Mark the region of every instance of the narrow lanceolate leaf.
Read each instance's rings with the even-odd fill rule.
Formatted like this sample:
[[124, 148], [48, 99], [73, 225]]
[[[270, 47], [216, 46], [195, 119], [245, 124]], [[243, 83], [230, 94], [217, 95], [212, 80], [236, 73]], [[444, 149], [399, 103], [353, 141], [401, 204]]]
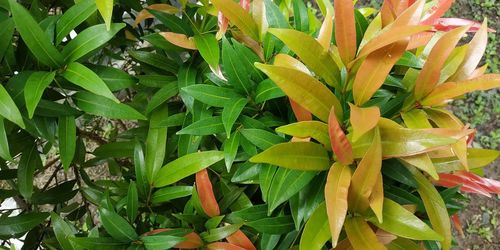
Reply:
[[438, 105], [444, 102], [470, 92], [482, 90], [486, 90], [500, 87], [500, 74], [489, 74], [481, 76], [472, 79], [459, 82], [450, 82], [444, 83], [435, 88], [428, 96], [421, 101], [421, 104], [427, 106], [433, 106]]
[[377, 237], [368, 224], [362, 217], [352, 217], [346, 219], [345, 224], [345, 228], [348, 239], [354, 249], [363, 249], [382, 250], [386, 249], [383, 244], [378, 241]]
[[55, 72], [33, 72], [28, 78], [24, 90], [25, 100], [28, 113], [30, 119], [32, 118], [37, 105], [41, 98], [44, 91], [50, 84], [53, 80], [55, 76]]
[[325, 199], [330, 231], [332, 239], [332, 247], [336, 247], [344, 222], [347, 212], [347, 205], [348, 192], [351, 181], [352, 172], [350, 167], [338, 163], [334, 163], [329, 171], [325, 188]]
[[231, 98], [240, 96], [232, 89], [205, 84], [195, 84], [197, 85], [192, 85], [181, 89], [181, 92], [187, 93], [188, 95], [193, 97], [193, 98], [211, 106], [218, 107], [225, 107], [227, 103]]
[[60, 67], [63, 63], [63, 57], [59, 51], [52, 45], [49, 38], [46, 33], [42, 30], [38, 24], [28, 11], [20, 4], [15, 0], [9, 0], [10, 8], [13, 19], [16, 25], [16, 29], [20, 34], [23, 40], [26, 44], [37, 60], [46, 65], [55, 68]]
[[77, 3], [70, 8], [66, 10], [62, 16], [58, 20], [56, 24], [56, 32], [55, 45], [59, 44], [70, 32], [80, 24], [89, 18], [97, 9], [95, 2], [95, 0], [85, 0]]
[[231, 134], [229, 138], [225, 141], [223, 146], [225, 163], [227, 171], [229, 174], [232, 165], [237, 154], [240, 141], [240, 133], [237, 131], [232, 134]]
[[219, 47], [217, 40], [213, 34], [209, 34], [195, 35], [194, 37], [194, 41], [196, 45], [196, 46], [204, 60], [208, 63], [212, 70], [216, 70], [218, 68], [219, 64], [219, 60], [220, 56]]
[[353, 156], [352, 147], [340, 125], [335, 115], [334, 107], [332, 107], [329, 117], [328, 124], [329, 130], [329, 135], [332, 149], [337, 159], [340, 163], [344, 165], [350, 165], [353, 161]]
[[91, 52], [97, 49], [103, 45], [115, 36], [117, 32], [118, 32], [126, 26], [123, 22], [118, 24], [112, 24], [110, 27], [106, 28], [104, 24], [95, 25], [86, 29], [81, 32], [72, 40], [65, 46], [62, 52], [66, 62], [73, 62], [87, 55]]
[[0, 157], [4, 159], [5, 160], [12, 160], [12, 155], [11, 157], [9, 146], [9, 142], [7, 136], [7, 131], [6, 131], [4, 118], [0, 117]]
[[312, 37], [302, 32], [290, 29], [279, 29], [273, 28], [268, 31], [282, 41], [295, 53], [299, 56], [302, 61], [313, 71], [322, 78], [330, 85], [336, 88], [340, 88], [340, 71], [335, 62], [328, 52], [325, 52], [322, 45]]
[[331, 43], [332, 36], [333, 30], [333, 18], [332, 13], [331, 11], [327, 11], [323, 22], [319, 32], [317, 40], [322, 46], [324, 50], [325, 51], [329, 51]]
[[223, 152], [217, 151], [207, 151], [203, 152], [199, 152], [186, 155], [179, 158], [169, 163], [162, 167], [156, 176], [154, 183], [154, 187], [160, 187], [168, 185], [176, 182], [182, 179], [198, 172], [223, 159], [224, 157]]
[[350, 120], [353, 131], [353, 135], [352, 140], [355, 141], [368, 132], [376, 126], [380, 118], [380, 108], [376, 107], [361, 108], [351, 104], [349, 104], [351, 112], [350, 113]]
[[214, 117], [210, 117], [202, 119], [193, 123], [188, 126], [185, 127], [181, 130], [176, 133], [179, 135], [185, 134], [192, 135], [208, 135], [222, 133], [224, 132], [224, 127], [221, 116], [216, 116]]
[[82, 110], [88, 113], [100, 116], [102, 116], [114, 119], [144, 120], [147, 120], [147, 118], [136, 110], [129, 106], [125, 104], [115, 102], [107, 98], [101, 96], [86, 92], [79, 92], [75, 97], [77, 102], [77, 106]]
[[149, 184], [147, 178], [147, 173], [145, 168], [145, 164], [144, 153], [141, 144], [137, 141], [134, 146], [134, 167], [136, 178], [136, 182], [137, 182], [136, 186], [140, 195], [142, 196], [147, 195], [148, 191]]
[[177, 33], [171, 32], [160, 32], [159, 34], [165, 38], [168, 42], [179, 47], [187, 49], [196, 50], [197, 50], [197, 47], [193, 37], [188, 37], [184, 34]]
[[71, 62], [67, 67], [62, 76], [66, 79], [74, 84], [79, 86], [97, 95], [103, 96], [116, 102], [120, 102], [113, 94], [109, 89], [102, 79], [101, 79], [91, 70], [85, 66], [81, 64], [76, 62]]
[[175, 7], [168, 4], [153, 4], [149, 5], [138, 13], [134, 22], [134, 27], [137, 27], [138, 24], [143, 21], [150, 18], [156, 17], [147, 10], [151, 9], [156, 10], [170, 14], [175, 14], [180, 11], [179, 10], [179, 9]]
[[335, 33], [336, 43], [338, 47], [340, 55], [345, 66], [349, 64], [355, 57], [357, 48], [356, 47], [356, 32], [354, 10], [354, 5], [352, 1], [348, 0], [334, 0], [335, 20]]
[[62, 164], [64, 169], [67, 171], [71, 165], [75, 154], [76, 146], [76, 131], [75, 116], [60, 116], [59, 119], [58, 133], [59, 137], [59, 151]]
[[464, 80], [469, 79], [480, 62], [486, 49], [488, 39], [487, 20], [485, 19], [480, 29], [476, 33], [474, 37], [469, 44], [465, 57], [461, 65], [457, 71], [450, 79], [454, 81], [460, 81]]
[[114, 0], [95, 0], [97, 8], [99, 11], [102, 17], [105, 22], [108, 31], [111, 27], [111, 21], [112, 17]]
[[416, 80], [415, 91], [414, 91], [416, 100], [420, 100], [432, 91], [439, 82], [441, 71], [448, 57], [452, 52], [458, 42], [469, 28], [468, 26], [455, 29], [443, 35], [433, 48], [430, 53], [422, 70]]
[[413, 156], [401, 157], [400, 160], [421, 170], [424, 171], [429, 174], [432, 178], [436, 180], [439, 179], [438, 174], [435, 167], [428, 154], [424, 153], [424, 154], [415, 155]]
[[36, 146], [32, 146], [22, 152], [21, 158], [19, 163], [17, 172], [18, 190], [21, 195], [25, 198], [30, 200], [33, 193], [33, 187], [34, 183], [33, 181], [35, 169], [42, 169], [42, 162], [38, 153]]
[[198, 193], [202, 208], [206, 215], [210, 217], [214, 217], [219, 215], [220, 213], [219, 205], [218, 204], [213, 191], [212, 184], [209, 177], [206, 169], [203, 169], [195, 174], [197, 194]]
[[428, 216], [430, 220], [432, 226], [435, 232], [436, 232], [444, 239], [440, 241], [442, 249], [449, 250], [451, 247], [451, 243], [452, 239], [450, 218], [444, 201], [439, 193], [431, 182], [422, 174], [417, 170], [413, 168], [410, 168], [418, 184], [417, 190], [423, 202]]
[[20, 127], [24, 129], [25, 128], [25, 124], [24, 123], [20, 112], [16, 105], [6, 90], [3, 85], [0, 85], [0, 116], [16, 124]]
[[369, 207], [369, 197], [378, 179], [373, 176], [378, 176], [382, 165], [382, 147], [379, 130], [376, 128], [371, 145], [358, 165], [352, 177], [352, 182], [350, 186], [349, 199], [349, 208], [350, 210], [362, 213], [366, 211]]
[[5, 217], [0, 220], [0, 235], [5, 236], [12, 236], [18, 234], [27, 232], [36, 226], [42, 223], [49, 215], [49, 213], [25, 213], [20, 215], [9, 217]]
[[249, 101], [245, 98], [233, 98], [228, 101], [222, 112], [222, 122], [224, 126], [227, 136], [228, 137], [229, 137], [233, 126], [239, 116], [248, 102]]
[[75, 249], [71, 242], [69, 238], [74, 237], [74, 231], [72, 227], [58, 215], [56, 213], [52, 213], [51, 216], [51, 223], [53, 227], [53, 230], [57, 240], [59, 243], [62, 249], [68, 249], [70, 250]]
[[0, 43], [0, 59], [4, 58], [4, 56], [12, 41], [13, 33], [14, 35], [15, 26], [14, 22], [11, 18], [7, 18], [0, 22], [0, 26], [3, 28], [0, 31], [0, 38], [1, 36]]
[[129, 185], [128, 191], [127, 194], [127, 216], [129, 220], [132, 224], [135, 220], [138, 214], [138, 203], [139, 201], [138, 196], [138, 192], [137, 187], [134, 181], [131, 181]]
[[70, 239], [73, 243], [74, 245], [79, 247], [79, 249], [104, 249], [117, 250], [125, 248], [130, 245], [129, 243], [125, 243], [117, 240], [110, 237], [98, 237], [100, 238], [92, 237], [74, 237]]
[[226, 240], [230, 243], [238, 246], [248, 250], [256, 250], [256, 248], [254, 245], [246, 235], [240, 230], [239, 230], [227, 237], [226, 236]]
[[266, 7], [265, 0], [254, 0], [252, 3], [252, 16], [256, 23], [259, 31], [259, 36], [261, 41], [263, 40], [265, 35], [266, 35], [269, 24], [268, 23], [266, 14]]
[[383, 222], [383, 205], [384, 199], [383, 180], [382, 173], [379, 173], [375, 184], [369, 198], [369, 204], [371, 209], [374, 213], [378, 221], [381, 223]]
[[370, 99], [376, 91], [381, 87], [394, 65], [403, 54], [409, 42], [402, 40], [404, 41], [399, 41], [379, 49], [368, 55], [359, 68], [353, 84], [353, 93], [355, 104], [360, 106]]
[[[316, 175], [316, 173], [311, 171], [303, 171], [281, 168], [277, 168], [277, 170], [272, 170], [276, 167], [270, 167], [264, 170], [267, 172], [262, 174], [267, 176], [262, 176], [261, 189], [265, 192], [267, 191], [266, 195], [266, 199], [268, 203], [268, 214], [270, 215], [278, 206], [287, 201], [306, 187], [312, 180]], [[269, 185], [269, 186], [266, 190], [266, 186]], [[270, 182], [269, 184], [264, 182]]]
[[290, 105], [295, 116], [298, 122], [299, 121], [308, 121], [312, 120], [312, 114], [307, 110], [293, 100], [289, 99]]
[[[289, 142], [275, 145], [263, 152], [252, 157], [249, 161], [256, 163], [268, 163], [286, 168], [307, 171], [321, 171], [329, 169], [330, 166], [327, 151], [321, 145], [310, 142]], [[307, 164], [303, 163], [307, 162]]]
[[275, 145], [280, 143], [285, 142], [285, 139], [271, 132], [265, 130], [259, 129], [244, 129], [240, 130], [241, 134], [250, 142], [254, 145], [263, 150], [265, 150]]
[[115, 239], [122, 242], [131, 242], [137, 239], [138, 236], [134, 229], [126, 220], [116, 213], [102, 207], [99, 211], [102, 224], [105, 229], [108, 233], [110, 235]]
[[183, 237], [168, 235], [153, 235], [151, 236], [147, 236], [140, 239], [144, 242], [144, 246], [149, 250], [158, 250], [169, 249], [173, 248], [177, 246], [177, 244], [182, 243], [186, 239]]
[[322, 122], [316, 121], [303, 121], [283, 126], [276, 128], [276, 132], [282, 133], [296, 137], [302, 138], [306, 138], [310, 137], [314, 139], [322, 144], [327, 147], [331, 146], [329, 137], [328, 126], [327, 124]]
[[219, 11], [223, 13], [226, 18], [233, 24], [238, 27], [241, 31], [256, 41], [259, 41], [259, 29], [256, 22], [255, 22], [250, 14], [238, 4], [231, 0], [213, 0], [212, 3]]
[[146, 141], [146, 153], [145, 164], [148, 179], [149, 183], [153, 182], [155, 178], [157, 173], [161, 167], [164, 161], [165, 157], [166, 146], [167, 138], [167, 132], [168, 128], [165, 127], [161, 128], [155, 128], [161, 118], [168, 116], [168, 106], [164, 105], [153, 112], [150, 119], [150, 125]]
[[337, 119], [342, 119], [342, 108], [336, 96], [324, 85], [313, 77], [300, 71], [284, 67], [261, 64], [256, 64], [256, 66], [273, 80], [289, 97], [323, 121], [328, 121], [328, 119], [332, 105], [335, 109]]
[[162, 188], [154, 192], [151, 198], [151, 201], [153, 205], [155, 205], [170, 201], [175, 199], [184, 197], [192, 195], [193, 191], [193, 187], [191, 186], [171, 186], [163, 188]]
[[441, 236], [433, 230], [424, 222], [405, 208], [390, 199], [384, 199], [383, 208], [383, 221], [382, 223], [373, 216], [369, 217], [368, 220], [379, 228], [383, 229], [383, 230], [398, 236], [415, 240], [442, 240]]
[[[302, 233], [300, 241], [300, 249], [320, 250], [330, 238], [329, 222], [327, 217], [327, 206], [329, 205], [323, 202], [316, 208], [307, 222]], [[325, 202], [328, 203], [328, 201]]]
[[452, 5], [454, 1], [452, 0], [439, 0], [430, 9], [426, 11], [426, 13], [422, 18], [422, 23], [432, 25], [436, 19], [440, 18], [442, 16], [449, 10]]

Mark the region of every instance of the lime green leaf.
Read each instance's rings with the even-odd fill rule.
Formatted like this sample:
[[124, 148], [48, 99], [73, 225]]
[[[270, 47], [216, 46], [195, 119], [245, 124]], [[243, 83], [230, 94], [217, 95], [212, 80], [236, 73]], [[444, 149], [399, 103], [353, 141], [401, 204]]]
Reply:
[[13, 19], [16, 25], [16, 29], [20, 34], [27, 46], [36, 58], [42, 63], [48, 66], [56, 68], [61, 66], [64, 60], [62, 54], [51, 44], [48, 36], [43, 31], [35, 20], [25, 8], [15, 0], [9, 0], [10, 5], [10, 9], [12, 13]]
[[38, 153], [36, 146], [32, 146], [22, 152], [21, 158], [18, 167], [17, 176], [19, 193], [25, 198], [29, 200], [33, 193], [33, 187], [34, 183], [33, 181], [35, 169], [42, 169], [42, 162]]
[[115, 239], [122, 242], [130, 242], [136, 240], [138, 236], [134, 229], [126, 220], [116, 213], [104, 208], [99, 209], [101, 221], [103, 226], [110, 235]]
[[187, 93], [190, 96], [199, 101], [214, 107], [225, 107], [227, 102], [232, 98], [239, 96], [236, 92], [232, 89], [221, 87], [205, 84], [195, 84], [197, 85], [192, 85], [181, 89], [181, 92]]
[[193, 187], [191, 186], [171, 186], [173, 187], [168, 187], [162, 188], [154, 192], [151, 199], [152, 204], [157, 205], [161, 204], [162, 203], [179, 198], [186, 197], [191, 195], [193, 191]]
[[179, 135], [187, 134], [190, 135], [208, 135], [222, 133], [225, 131], [221, 116], [216, 116], [214, 117], [210, 117], [202, 119], [191, 124], [176, 133]]
[[59, 150], [61, 160], [63, 167], [67, 172], [73, 160], [75, 154], [76, 148], [76, 131], [75, 116], [60, 116], [59, 119], [58, 136], [59, 134]]
[[325, 123], [317, 121], [303, 121], [283, 126], [276, 128], [276, 132], [282, 133], [296, 137], [303, 138], [311, 137], [319, 142], [328, 148], [330, 147], [330, 140], [328, 132], [328, 125]]
[[121, 23], [119, 24], [112, 24], [111, 27], [106, 28], [103, 24], [92, 26], [86, 29], [81, 32], [72, 40], [65, 46], [62, 52], [66, 62], [73, 62], [85, 56], [103, 45], [115, 36], [116, 33], [125, 27], [125, 24]]
[[194, 40], [195, 44], [201, 55], [213, 70], [217, 69], [219, 66], [219, 57], [220, 59], [219, 47], [218, 43], [215, 37], [215, 35], [208, 33], [207, 34], [197, 35], [194, 36]]
[[375, 234], [370, 227], [364, 220], [362, 217], [352, 217], [346, 219], [345, 224], [345, 228], [349, 241], [354, 249], [363, 249], [380, 250], [384, 250], [386, 249], [383, 244], [379, 242]]
[[216, 241], [221, 240], [231, 235], [237, 231], [243, 225], [239, 224], [232, 224], [234, 225], [229, 225], [222, 227], [208, 230], [208, 232], [201, 233], [200, 235], [204, 241], [208, 242], [212, 242]]
[[103, 96], [112, 100], [116, 102], [120, 102], [113, 94], [109, 89], [102, 79], [99, 78], [94, 72], [83, 65], [76, 62], [71, 62], [67, 67], [63, 74], [63, 77], [74, 84], [79, 86], [97, 95]]
[[204, 152], [199, 152], [186, 155], [179, 158], [169, 163], [162, 167], [156, 176], [154, 183], [154, 187], [160, 187], [168, 185], [176, 182], [184, 178], [194, 174], [199, 171], [206, 168], [215, 163], [223, 159], [225, 155], [220, 151], [208, 151]]
[[1, 116], [12, 122], [16, 124], [23, 129], [26, 128], [19, 110], [14, 102], [8, 93], [5, 89], [3, 85], [0, 85], [0, 116]]
[[26, 105], [30, 119], [32, 118], [37, 105], [41, 98], [44, 91], [50, 84], [54, 80], [55, 72], [33, 72], [28, 78], [25, 85], [24, 89], [24, 93]]
[[[469, 165], [469, 169], [473, 169], [480, 168], [486, 166], [495, 160], [500, 155], [500, 151], [494, 150], [475, 148], [467, 148], [467, 160]], [[444, 158], [437, 158], [431, 159], [436, 168], [438, 173], [447, 173], [460, 170], [464, 170], [464, 168], [460, 161], [455, 157], [448, 157]]]
[[328, 121], [330, 110], [332, 106], [335, 107], [336, 115], [338, 119], [342, 119], [342, 108], [336, 96], [323, 84], [311, 76], [298, 70], [291, 69], [286, 67], [268, 65], [257, 63], [256, 66], [273, 80], [289, 97], [323, 121]]
[[314, 211], [309, 219], [306, 223], [300, 241], [300, 249], [320, 250], [331, 237], [327, 215], [327, 209], [324, 201]]
[[140, 239], [144, 242], [144, 246], [149, 250], [159, 250], [170, 249], [174, 247], [178, 244], [186, 240], [186, 238], [182, 237], [167, 235], [154, 235], [150, 236], [147, 236]]
[[[288, 143], [282, 143], [273, 146], [261, 153], [252, 157], [249, 161], [256, 163], [267, 163], [291, 169], [310, 171], [321, 171], [329, 169], [330, 165], [329, 158], [326, 149], [318, 144], [310, 142], [290, 142]], [[303, 163], [307, 161], [307, 165]]]
[[418, 244], [413, 241], [409, 239], [401, 238], [397, 238], [387, 245], [386, 246], [388, 250], [420, 250], [421, 248]]
[[75, 249], [70, 240], [70, 238], [74, 237], [74, 231], [72, 227], [58, 215], [55, 213], [51, 213], [51, 221], [56, 238], [63, 250], [64, 249], [69, 249], [67, 250]]
[[137, 216], [138, 212], [138, 202], [139, 202], [138, 198], [138, 194], [137, 187], [134, 181], [131, 181], [129, 185], [128, 191], [127, 194], [127, 216], [130, 222], [134, 222]]
[[109, 31], [111, 27], [111, 21], [112, 17], [114, 0], [95, 0], [96, 5], [102, 17], [106, 24], [107, 30]]
[[0, 31], [0, 59], [3, 59], [5, 54], [7, 50], [11, 45], [13, 35], [14, 33], [15, 27], [14, 21], [10, 18], [8, 18], [0, 22], [0, 27], [3, 27]]
[[96, 5], [95, 0], [84, 0], [80, 1], [65, 11], [63, 15], [59, 18], [56, 24], [56, 36], [55, 45], [59, 44], [68, 34], [80, 24], [89, 18], [97, 9]]
[[49, 213], [25, 213], [20, 215], [9, 217], [3, 217], [0, 221], [0, 235], [5, 236], [10, 236], [26, 232], [30, 230], [44, 221], [49, 215]]
[[79, 92], [75, 98], [77, 101], [77, 106], [84, 111], [91, 114], [102, 116], [114, 119], [144, 120], [148, 119], [143, 115], [131, 107], [125, 104], [115, 102], [107, 98], [86, 92]]
[[280, 205], [288, 200], [300, 191], [303, 190], [306, 185], [310, 183], [313, 178], [315, 177], [316, 173], [311, 171], [302, 171], [282, 168], [278, 168], [278, 169], [272, 178], [267, 194], [267, 201], [269, 205], [268, 209], [268, 214], [269, 214]]
[[348, 192], [351, 182], [352, 172], [349, 166], [345, 166], [335, 162], [331, 167], [329, 171], [325, 187], [325, 191], [326, 212], [328, 216], [329, 231], [332, 238], [332, 245], [334, 248], [337, 244], [347, 213], [348, 203], [347, 205]]
[[227, 136], [229, 137], [233, 126], [239, 116], [248, 102], [249, 101], [245, 98], [231, 98], [227, 103], [222, 112], [222, 120]]
[[252, 38], [253, 40], [258, 41], [259, 39], [259, 30], [257, 25], [250, 14], [238, 4], [231, 0], [213, 0], [212, 2], [215, 7], [224, 14], [224, 16], [228, 19], [244, 33]]

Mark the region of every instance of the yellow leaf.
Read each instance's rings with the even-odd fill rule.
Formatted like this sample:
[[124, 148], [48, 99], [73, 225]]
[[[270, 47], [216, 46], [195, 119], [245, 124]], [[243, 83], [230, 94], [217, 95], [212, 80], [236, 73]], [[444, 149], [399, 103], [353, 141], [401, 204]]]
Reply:
[[369, 198], [369, 203], [372, 210], [380, 223], [383, 223], [383, 207], [384, 201], [383, 180], [382, 175], [383, 174], [379, 173], [377, 180], [371, 194]]
[[354, 105], [350, 104], [351, 111], [350, 116], [350, 120], [353, 131], [353, 135], [352, 140], [355, 141], [360, 137], [372, 129], [376, 126], [380, 118], [380, 111], [378, 107], [360, 108]]
[[420, 109], [414, 109], [408, 112], [402, 113], [401, 112], [401, 116], [405, 124], [408, 128], [415, 128], [413, 129], [420, 128], [432, 128], [432, 126], [429, 121], [426, 112]]
[[197, 50], [197, 48], [194, 39], [191, 37], [188, 38], [185, 34], [176, 33], [170, 32], [160, 32], [159, 34], [163, 36], [167, 41], [179, 47], [193, 50]]
[[[439, 84], [443, 83], [444, 82], [450, 78], [453, 74], [455, 74], [465, 57], [466, 53], [468, 49], [468, 45], [466, 44], [467, 45], [460, 46], [454, 49], [452, 53], [450, 54], [441, 71], [440, 79], [439, 80]], [[482, 75], [484, 74], [479, 74]]]
[[461, 65], [459, 69], [450, 79], [454, 81], [460, 81], [470, 79], [474, 71], [480, 62], [486, 49], [488, 38], [487, 18], [485, 19], [480, 29], [476, 33], [474, 37], [469, 44], [469, 46], [464, 60]]
[[241, 30], [245, 34], [257, 42], [259, 39], [259, 29], [257, 24], [249, 13], [244, 9], [237, 3], [231, 0], [212, 0], [211, 2], [218, 10], [222, 12], [227, 19]]
[[429, 174], [434, 180], [438, 180], [439, 176], [433, 163], [430, 158], [428, 154], [425, 153], [423, 154], [411, 156], [403, 157], [400, 158], [403, 162], [415, 167]]
[[136, 27], [141, 22], [145, 20], [150, 18], [154, 18], [154, 15], [153, 15], [147, 10], [150, 9], [161, 11], [170, 14], [176, 14], [179, 10], [179, 9], [175, 7], [168, 4], [151, 4], [153, 5], [149, 5], [146, 9], [141, 10], [137, 15], [133, 26]]
[[313, 75], [311, 73], [303, 63], [287, 54], [279, 54], [275, 56], [273, 65], [278, 66], [286, 67], [292, 69], [298, 70], [303, 72], [309, 75]]
[[109, 32], [111, 26], [111, 22], [113, 10], [113, 0], [95, 0], [98, 10], [106, 24], [106, 28]]
[[345, 224], [345, 228], [347, 235], [347, 237], [352, 246], [356, 250], [364, 250], [368, 249], [373, 250], [384, 250], [386, 249], [384, 245], [378, 241], [377, 237], [368, 224], [362, 217], [352, 217], [346, 219]]
[[337, 47], [339, 48], [339, 52], [343, 62], [345, 66], [352, 61], [356, 55], [357, 49], [356, 44], [356, 32], [354, 12], [354, 6], [352, 0], [334, 0], [335, 20], [335, 34]]
[[329, 171], [325, 188], [325, 199], [330, 230], [332, 237], [332, 247], [336, 247], [345, 219], [347, 211], [347, 202], [348, 192], [351, 181], [352, 172], [349, 166], [346, 166], [336, 162], [331, 167]]
[[333, 30], [333, 17], [330, 11], [328, 11], [325, 17], [319, 32], [317, 40], [323, 46], [325, 53], [329, 50], [331, 43], [332, 34]]
[[262, 41], [267, 31], [268, 27], [268, 23], [266, 17], [266, 12], [265, 7], [264, 0], [254, 0], [252, 3], [252, 16], [256, 23], [259, 30], [259, 33], [261, 41]]

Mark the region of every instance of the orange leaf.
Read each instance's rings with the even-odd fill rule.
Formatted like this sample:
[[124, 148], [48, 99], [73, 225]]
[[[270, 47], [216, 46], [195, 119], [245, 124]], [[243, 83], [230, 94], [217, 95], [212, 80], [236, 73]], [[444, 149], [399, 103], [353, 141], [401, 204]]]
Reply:
[[336, 156], [338, 161], [344, 165], [348, 165], [353, 162], [353, 158], [352, 147], [340, 125], [336, 117], [335, 109], [332, 105], [328, 121], [329, 133], [332, 149]]
[[220, 213], [219, 207], [217, 201], [213, 192], [212, 185], [209, 178], [207, 170], [204, 169], [196, 173], [196, 187], [202, 207], [205, 213], [210, 217], [218, 216]]
[[369, 198], [378, 179], [372, 176], [377, 176], [380, 172], [382, 164], [382, 149], [379, 129], [376, 129], [373, 138], [372, 142], [361, 161], [359, 163], [352, 177], [349, 193], [349, 210], [362, 213], [368, 209], [369, 205]]
[[312, 119], [312, 114], [307, 110], [297, 103], [291, 99], [289, 99], [290, 104], [297, 120], [298, 121], [311, 121]]
[[176, 14], [179, 10], [179, 9], [175, 7], [168, 4], [152, 4], [147, 7], [147, 8], [142, 10], [138, 13], [134, 22], [134, 27], [137, 27], [138, 24], [146, 19], [153, 18], [154, 18], [154, 15], [153, 15], [147, 10], [150, 9], [161, 11], [170, 14]]
[[422, 24], [427, 24], [427, 25], [435, 23], [434, 22], [434, 21], [444, 15], [451, 7], [454, 1], [455, 0], [440, 0], [440, 1], [427, 11], [427, 13], [423, 16], [422, 20]]
[[230, 243], [222, 242], [213, 242], [215, 243], [211, 243], [206, 246], [208, 250], [247, 250], [244, 248]]
[[380, 250], [384, 250], [386, 249], [383, 244], [379, 242], [375, 234], [368, 224], [362, 217], [352, 217], [346, 219], [345, 224], [345, 228], [347, 236], [354, 249], [361, 249]]
[[353, 135], [352, 140], [355, 141], [363, 135], [372, 129], [376, 126], [380, 118], [380, 109], [377, 107], [360, 108], [354, 105], [349, 104], [351, 111], [350, 116], [350, 120], [353, 131]]
[[[459, 18], [440, 18], [435, 21], [433, 25], [435, 30], [440, 31], [445, 31], [445, 32], [449, 31], [458, 27], [466, 26], [470, 26], [468, 32], [476, 32], [480, 30], [482, 25], [480, 22], [476, 22], [476, 21]], [[488, 32], [495, 32], [495, 30], [490, 28], [488, 28]]]
[[229, 20], [224, 16], [222, 12], [219, 11], [218, 14], [218, 23], [219, 29], [217, 32], [216, 36], [217, 40], [221, 39], [227, 31], [228, 25]]
[[435, 33], [433, 32], [423, 32], [412, 36], [408, 45], [407, 50], [412, 50], [423, 46], [429, 43]]
[[[195, 232], [191, 232], [183, 236], [186, 240], [176, 245], [175, 248], [182, 249], [194, 249], [199, 248], [203, 246], [203, 242], [199, 235]], [[173, 230], [174, 229], [166, 228], [162, 228], [160, 229], [155, 229], [150, 231], [143, 234], [142, 235], [143, 237], [157, 234], [168, 231]]]
[[379, 173], [371, 194], [369, 198], [369, 203], [372, 210], [380, 223], [383, 223], [383, 203], [384, 199], [383, 182], [382, 174], [380, 173]]
[[326, 53], [330, 48], [333, 30], [333, 18], [332, 13], [328, 10], [318, 34], [318, 39], [317, 37], [318, 42], [322, 45]]
[[230, 243], [248, 250], [256, 250], [256, 248], [254, 245], [246, 235], [240, 230], [239, 230], [227, 237], [226, 236], [226, 240]]
[[179, 47], [193, 50], [197, 50], [197, 48], [193, 38], [191, 37], [188, 38], [185, 34], [176, 33], [170, 32], [160, 32], [159, 34], [163, 36], [167, 41]]
[[346, 65], [353, 60], [356, 55], [357, 48], [356, 47], [356, 32], [354, 12], [354, 6], [352, 0], [334, 0], [335, 20], [335, 31], [336, 43], [339, 50], [340, 56], [345, 66]]
[[422, 70], [418, 76], [416, 80], [415, 91], [415, 97], [417, 101], [423, 98], [433, 90], [438, 83], [440, 78], [441, 71], [446, 61], [446, 60], [453, 50], [458, 42], [466, 32], [470, 26], [466, 26], [464, 27], [458, 28], [451, 31], [442, 36], [433, 48], [430, 53]]
[[325, 188], [325, 198], [330, 230], [332, 237], [332, 247], [336, 247], [344, 222], [347, 212], [347, 205], [348, 192], [351, 181], [351, 175], [352, 175], [350, 167], [337, 162], [332, 165], [329, 171]]
[[488, 74], [470, 80], [466, 80], [461, 82], [452, 82], [444, 83], [435, 88], [427, 97], [423, 99], [420, 103], [425, 106], [434, 106], [439, 105], [449, 100], [467, 93], [480, 90], [486, 90], [500, 87], [500, 74]]
[[455, 228], [458, 232], [461, 237], [464, 238], [465, 238], [465, 234], [464, 234], [462, 225], [458, 216], [458, 214], [455, 214], [451, 216], [451, 220]]
[[242, 32], [237, 31], [233, 31], [232, 34], [235, 39], [241, 43], [245, 44], [248, 47], [256, 54], [258, 55], [261, 60], [261, 61], [265, 61], [264, 59], [264, 55], [263, 50], [259, 43], [257, 42], [249, 36], [245, 34]]
[[394, 6], [397, 4], [395, 0], [384, 0], [383, 4], [381, 8], [381, 15], [383, 28], [384, 27], [388, 25], [394, 21], [396, 17], [396, 13], [394, 11]]

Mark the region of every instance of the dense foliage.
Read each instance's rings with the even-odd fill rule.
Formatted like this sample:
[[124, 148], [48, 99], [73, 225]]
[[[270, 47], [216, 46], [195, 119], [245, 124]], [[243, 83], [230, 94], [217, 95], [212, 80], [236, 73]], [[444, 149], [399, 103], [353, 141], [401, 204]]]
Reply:
[[[460, 230], [456, 215], [464, 206], [463, 191], [488, 195], [500, 193], [499, 182], [482, 177], [482, 168], [498, 158], [498, 151], [469, 147], [476, 133], [445, 108], [448, 102], [470, 92], [500, 87], [500, 75], [485, 73], [487, 65], [478, 67], [487, 45], [488, 23], [442, 17], [454, 1], [385, 0], [380, 11], [372, 8], [355, 9], [352, 0], [318, 0], [317, 7], [300, 0], [283, 1], [261, 0], [235, 2], [231, 0], [180, 1], [170, 4], [153, 1], [126, 0], [32, 1], [1, 0], [0, 5], [0, 158], [1, 201], [13, 198], [19, 207], [0, 210], [0, 248], [7, 248], [13, 239], [26, 235], [23, 248], [80, 249], [287, 249], [291, 248], [308, 249], [450, 249], [453, 243], [451, 221]], [[470, 42], [457, 46], [465, 35], [474, 36]], [[105, 168], [104, 177], [93, 170]]]

